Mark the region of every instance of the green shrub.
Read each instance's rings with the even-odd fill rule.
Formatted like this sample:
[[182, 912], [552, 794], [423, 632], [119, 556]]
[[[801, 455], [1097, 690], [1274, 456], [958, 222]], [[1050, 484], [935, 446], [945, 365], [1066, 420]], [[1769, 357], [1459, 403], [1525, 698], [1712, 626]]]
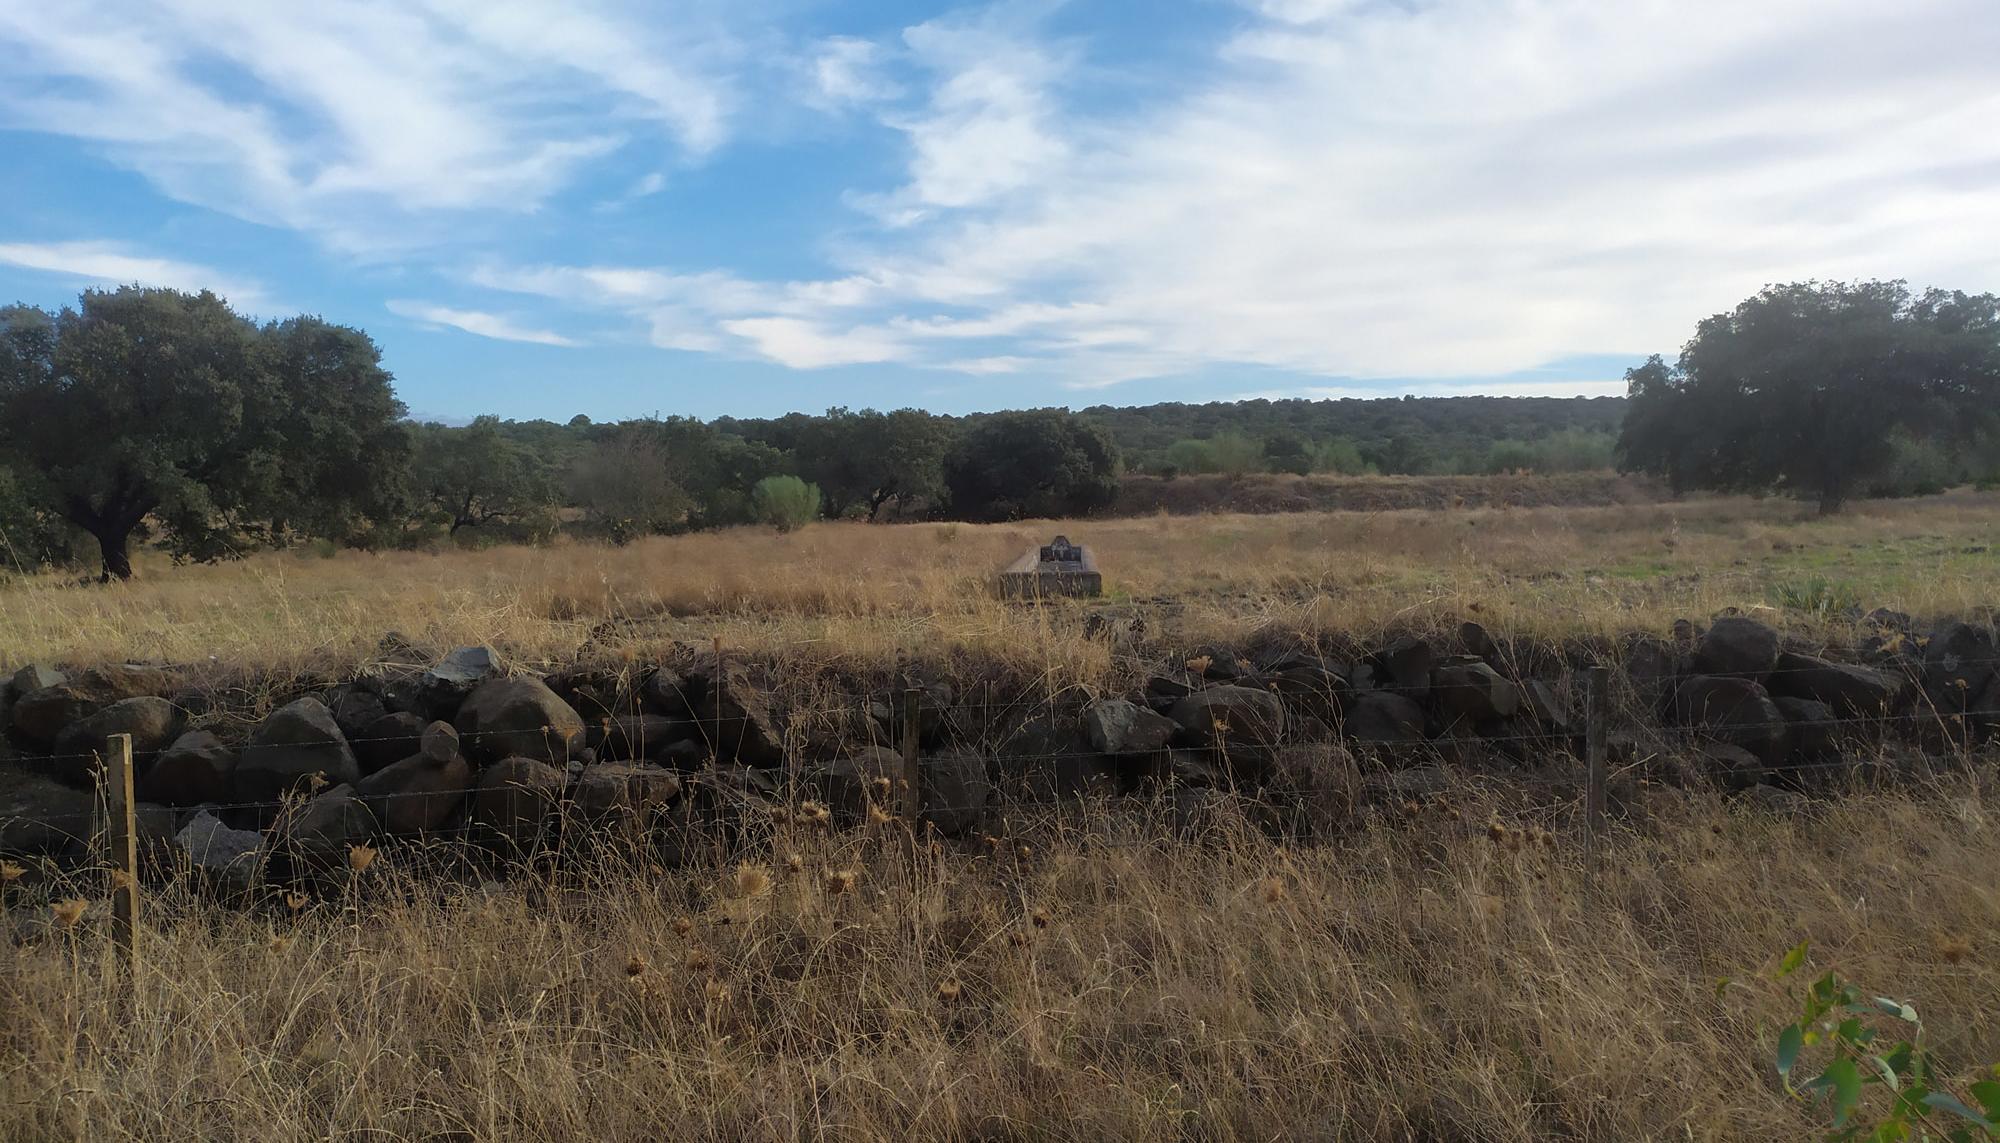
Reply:
[[763, 478], [753, 487], [751, 497], [753, 513], [759, 522], [771, 525], [781, 532], [789, 532], [817, 518], [823, 500], [818, 485], [806, 482], [795, 476], [784, 475]]
[[[1977, 1108], [1944, 1088], [1923, 1042], [1923, 1026], [1913, 1006], [1887, 996], [1871, 996], [1830, 970], [1808, 986], [1800, 998], [1800, 1018], [1779, 1030], [1774, 1064], [1785, 1091], [1795, 1099], [1824, 1101], [1831, 1120], [1828, 1141], [1937, 1139], [1960, 1143], [2000, 1139], [2000, 1064], [1989, 1070], [1989, 1078], [1971, 1083], [1966, 1090]], [[1786, 953], [1775, 976], [1781, 981], [1804, 965], [1809, 947], [1803, 942]], [[1816, 1077], [1795, 1088], [1793, 1078], [1807, 1052], [1824, 1060]], [[1887, 1096], [1886, 1109], [1864, 1100], [1871, 1087]], [[1906, 1037], [1889, 1042], [1898, 1031]]]

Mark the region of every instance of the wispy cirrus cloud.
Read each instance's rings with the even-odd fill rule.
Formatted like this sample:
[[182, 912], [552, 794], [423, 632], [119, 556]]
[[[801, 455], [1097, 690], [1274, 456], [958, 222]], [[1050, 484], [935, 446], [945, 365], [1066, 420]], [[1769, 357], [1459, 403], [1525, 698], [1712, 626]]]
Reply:
[[174, 288], [191, 292], [209, 289], [228, 300], [239, 312], [270, 316], [279, 308], [257, 283], [238, 280], [214, 267], [137, 253], [116, 243], [101, 241], [75, 241], [47, 243], [0, 243], [0, 264], [47, 274], [81, 284], [104, 286], [131, 285]]
[[581, 165], [635, 140], [664, 137], [694, 157], [714, 149], [726, 135], [730, 94], [718, 72], [733, 48], [701, 4], [682, 10], [670, 28], [638, 18], [635, 10], [587, 0], [554, 12], [523, 0], [427, 0], [406, 6], [335, 0], [309, 5], [272, 5], [253, 0], [76, 0], [57, 20], [19, 6], [0, 6], [0, 49], [10, 61], [0, 72], [0, 125], [87, 140], [173, 197], [255, 221], [306, 230], [344, 249], [392, 248], [418, 239], [426, 213], [530, 210], [573, 179]]
[[525, 326], [510, 318], [482, 311], [460, 309], [419, 301], [394, 299], [386, 302], [386, 308], [397, 315], [428, 324], [449, 327], [491, 339], [564, 347], [576, 347], [580, 342], [552, 331]]

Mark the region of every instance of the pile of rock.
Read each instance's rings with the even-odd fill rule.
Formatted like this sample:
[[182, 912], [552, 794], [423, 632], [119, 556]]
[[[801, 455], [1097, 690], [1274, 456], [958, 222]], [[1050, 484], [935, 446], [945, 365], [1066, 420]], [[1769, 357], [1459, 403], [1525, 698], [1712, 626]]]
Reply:
[[[291, 699], [234, 736], [190, 714], [204, 708], [163, 668], [133, 664], [69, 672], [30, 664], [0, 685], [0, 853], [76, 853], [95, 832], [97, 755], [109, 735], [132, 736], [147, 845], [232, 881], [268, 864], [289, 872], [340, 864], [351, 846], [383, 838], [445, 835], [512, 851], [615, 833], [648, 833], [668, 861], [711, 852], [791, 813], [846, 826], [903, 802], [905, 758], [893, 749], [900, 711], [854, 702], [864, 735], [811, 742], [745, 665], [538, 677], [504, 673], [486, 648], [464, 648], [433, 664], [387, 669]], [[1530, 761], [1574, 754], [1582, 729], [1573, 667], [1599, 658], [1602, 650], [1570, 648], [1564, 657], [1521, 653], [1469, 622], [1450, 640], [1404, 636], [1341, 659], [1308, 651], [1207, 648], [1157, 667], [1137, 691], [1062, 711], [1047, 705], [999, 723], [968, 717], [942, 684], [924, 690], [919, 714], [921, 820], [948, 836], [975, 829], [994, 798], [1046, 799], [1154, 788], [1179, 792], [1261, 788], [1280, 802], [1333, 753], [1369, 759], [1394, 789], [1434, 782], [1437, 762]], [[1919, 634], [1905, 617], [1877, 612], [1855, 662], [1838, 662], [1745, 615], [1723, 615], [1704, 630], [1683, 622], [1670, 639], [1634, 639], [1626, 645], [1624, 731], [1679, 741], [1714, 777], [1737, 788], [1838, 774], [1891, 734], [1934, 748], [1956, 748], [2000, 734], [2000, 679], [1992, 626], [1956, 621]]]

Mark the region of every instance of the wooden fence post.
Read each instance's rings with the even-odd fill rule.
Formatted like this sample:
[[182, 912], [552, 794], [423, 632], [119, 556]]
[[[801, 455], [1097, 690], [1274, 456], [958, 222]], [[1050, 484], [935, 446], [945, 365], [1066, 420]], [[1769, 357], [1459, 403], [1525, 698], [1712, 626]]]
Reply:
[[902, 803], [904, 817], [914, 834], [919, 828], [922, 805], [922, 786], [919, 760], [920, 714], [921, 691], [915, 687], [904, 690], [902, 698], [900, 746], [903, 764], [903, 782]]
[[132, 742], [129, 734], [112, 735], [107, 741], [107, 836], [109, 840], [112, 888], [112, 937], [124, 965], [128, 983], [136, 985], [138, 968], [137, 923], [139, 908], [139, 889]]
[[1585, 736], [1586, 786], [1585, 802], [1589, 848], [1594, 859], [1598, 836], [1602, 830], [1606, 811], [1606, 801], [1609, 707], [1609, 670], [1602, 666], [1592, 666], [1584, 672], [1587, 699]]

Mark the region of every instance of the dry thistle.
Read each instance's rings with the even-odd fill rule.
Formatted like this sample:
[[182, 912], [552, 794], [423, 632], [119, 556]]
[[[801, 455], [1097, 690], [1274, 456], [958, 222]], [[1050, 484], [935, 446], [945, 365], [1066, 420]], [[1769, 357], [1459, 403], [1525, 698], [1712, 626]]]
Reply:
[[870, 801], [868, 809], [868, 820], [871, 825], [884, 825], [893, 820], [892, 816], [888, 813], [877, 803]]
[[703, 950], [699, 948], [689, 950], [684, 962], [687, 972], [698, 974], [704, 974], [712, 971], [714, 966], [712, 958]]
[[1044, 907], [1038, 906], [1030, 913], [1030, 921], [1036, 929], [1047, 929], [1052, 922], [1051, 913]]
[[1973, 945], [1969, 938], [1957, 935], [1943, 935], [1936, 940], [1936, 952], [1948, 964], [1959, 964], [1973, 953]]
[[1196, 674], [1202, 674], [1214, 663], [1211, 656], [1204, 655], [1188, 659], [1184, 664], [1187, 669]]
[[1489, 838], [1497, 844], [1504, 843], [1507, 839], [1509, 830], [1501, 822], [1494, 820], [1488, 822], [1487, 833]]
[[625, 967], [625, 972], [628, 977], [639, 977], [646, 973], [648, 966], [646, 959], [640, 954], [634, 953], [629, 958]]
[[730, 888], [733, 895], [740, 898], [747, 898], [761, 896], [772, 888], [772, 879], [768, 870], [760, 865], [742, 864], [737, 869], [731, 883]]
[[1022, 860], [1028, 860], [1032, 855], [1032, 848], [1024, 844], [1018, 847], [1016, 851], [1016, 856]]
[[80, 898], [73, 898], [53, 903], [50, 908], [53, 919], [62, 927], [66, 929], [74, 928], [81, 920], [87, 910], [88, 902]]
[[784, 859], [785, 866], [791, 873], [797, 873], [801, 871], [804, 863], [801, 855], [796, 852], [788, 852]]
[[278, 954], [282, 954], [288, 951], [294, 942], [294, 937], [273, 933], [270, 938], [268, 947], [271, 952]]
[[825, 876], [824, 887], [826, 892], [833, 895], [840, 895], [848, 893], [854, 889], [857, 879], [857, 872], [852, 870], [831, 871]]
[[25, 868], [11, 861], [0, 862], [0, 884], [10, 884], [25, 876]]
[[683, 936], [689, 935], [693, 927], [692, 921], [686, 916], [676, 917], [672, 926], [676, 934]]
[[1283, 879], [1277, 876], [1267, 877], [1261, 884], [1260, 894], [1264, 903], [1275, 904], [1284, 900], [1288, 895], [1287, 887]]
[[364, 844], [350, 845], [348, 852], [348, 864], [350, 869], [357, 873], [365, 871], [373, 862], [377, 856], [377, 851], [374, 847]]
[[947, 1003], [955, 1001], [960, 997], [962, 990], [960, 982], [955, 978], [946, 978], [938, 983], [937, 992], [939, 1000]]
[[302, 892], [292, 891], [287, 893], [284, 899], [289, 910], [296, 912], [304, 908], [309, 902], [308, 896]]
[[871, 791], [875, 797], [880, 798], [886, 797], [891, 790], [892, 786], [891, 780], [886, 776], [878, 776], [870, 782]]
[[830, 821], [831, 816], [829, 808], [822, 803], [814, 801], [802, 802], [799, 808], [800, 819], [808, 824], [825, 825]]
[[1003, 843], [1001, 838], [993, 835], [985, 835], [982, 839], [984, 845], [991, 851], [998, 851]]

